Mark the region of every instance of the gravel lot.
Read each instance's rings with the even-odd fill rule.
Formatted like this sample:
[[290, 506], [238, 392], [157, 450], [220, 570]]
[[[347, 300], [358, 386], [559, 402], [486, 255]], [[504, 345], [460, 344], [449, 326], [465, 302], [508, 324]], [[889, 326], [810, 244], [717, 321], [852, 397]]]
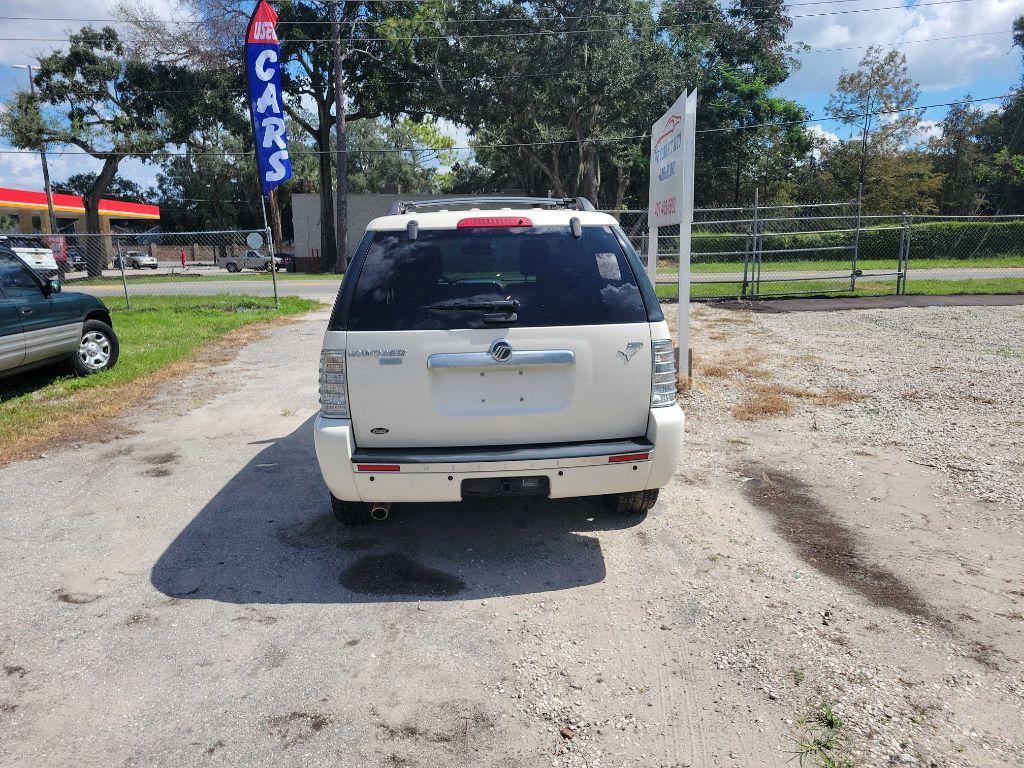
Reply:
[[334, 524], [312, 452], [310, 422], [316, 407], [316, 358], [327, 313], [269, 333], [228, 364], [174, 383], [100, 442], [0, 469], [5, 510], [0, 519], [0, 764], [15, 766], [357, 765], [362, 766], [785, 766], [809, 748], [805, 764], [1024, 767], [1022, 386], [1024, 308], [978, 307], [769, 314], [702, 306], [693, 308], [694, 387], [687, 393], [688, 446], [676, 478], [646, 520], [622, 519], [585, 500], [396, 507], [387, 525], [358, 530]]

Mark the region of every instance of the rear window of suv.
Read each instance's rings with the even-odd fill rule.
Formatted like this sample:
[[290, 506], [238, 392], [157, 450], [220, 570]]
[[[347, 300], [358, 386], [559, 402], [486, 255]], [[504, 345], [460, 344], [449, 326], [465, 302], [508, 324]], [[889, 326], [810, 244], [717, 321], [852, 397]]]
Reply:
[[567, 226], [500, 229], [421, 230], [416, 240], [409, 241], [405, 231], [373, 233], [352, 294], [347, 326], [349, 331], [415, 330], [494, 327], [484, 323], [484, 311], [439, 309], [433, 305], [510, 300], [520, 301], [515, 327], [535, 326], [588, 325], [647, 322], [647, 312], [630, 263], [611, 227], [583, 227], [581, 238], [575, 239]]

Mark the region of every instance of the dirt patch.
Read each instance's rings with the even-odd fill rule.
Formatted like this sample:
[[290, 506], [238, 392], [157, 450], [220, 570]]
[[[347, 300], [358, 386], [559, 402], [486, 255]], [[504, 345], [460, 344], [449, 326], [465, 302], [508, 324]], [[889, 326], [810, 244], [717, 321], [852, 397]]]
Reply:
[[828, 577], [856, 591], [873, 603], [912, 616], [930, 619], [944, 625], [920, 595], [891, 571], [868, 560], [853, 532], [844, 526], [834, 513], [813, 496], [809, 488], [795, 477], [757, 464], [743, 466], [740, 473], [751, 478], [743, 487], [745, 497], [754, 506], [770, 515], [776, 531], [793, 546], [804, 561]]
[[397, 551], [382, 555], [371, 555], [360, 558], [342, 573], [340, 579], [341, 584], [351, 591], [366, 595], [388, 596], [452, 597], [466, 588], [464, 582], [454, 575], [425, 566]]
[[167, 467], [154, 467], [143, 472], [142, 475], [148, 477], [158, 478], [167, 477], [173, 474], [173, 470]]
[[142, 457], [142, 461], [147, 464], [157, 466], [169, 464], [178, 462], [180, 457], [176, 452], [165, 452]]
[[814, 395], [814, 401], [818, 404], [828, 406], [836, 406], [858, 402], [865, 400], [868, 396], [850, 389], [839, 387], [829, 387], [824, 391]]
[[4, 672], [9, 676], [16, 676], [23, 679], [29, 672], [22, 666], [18, 665], [5, 665], [3, 668]]
[[292, 712], [291, 713], [270, 718], [268, 724], [277, 734], [284, 748], [309, 740], [326, 727], [330, 721], [328, 717], [320, 713]]
[[716, 378], [726, 378], [739, 375], [749, 378], [760, 378], [768, 376], [768, 372], [760, 366], [767, 356], [761, 351], [752, 347], [746, 347], [730, 351], [728, 355], [712, 360], [705, 360], [697, 356], [695, 367], [698, 372], [704, 376]]
[[52, 591], [53, 596], [60, 602], [77, 605], [86, 604], [93, 602], [99, 598], [99, 595], [83, 593], [69, 592], [61, 588]]
[[263, 337], [268, 329], [296, 322], [301, 316], [288, 316], [239, 328], [220, 337], [202, 348], [192, 357], [169, 365], [134, 381], [97, 389], [90, 389], [60, 401], [80, 400], [83, 407], [33, 427], [30, 433], [8, 437], [0, 443], [0, 468], [14, 461], [33, 459], [73, 445], [108, 442], [114, 437], [124, 435], [124, 429], [114, 429], [116, 419], [128, 409], [151, 400], [154, 389], [168, 381], [195, 370], [229, 362], [234, 359], [243, 347]]
[[741, 421], [754, 421], [769, 418], [789, 415], [794, 410], [791, 400], [783, 394], [769, 391], [758, 391], [747, 395], [740, 403], [733, 408], [731, 412], [734, 418]]

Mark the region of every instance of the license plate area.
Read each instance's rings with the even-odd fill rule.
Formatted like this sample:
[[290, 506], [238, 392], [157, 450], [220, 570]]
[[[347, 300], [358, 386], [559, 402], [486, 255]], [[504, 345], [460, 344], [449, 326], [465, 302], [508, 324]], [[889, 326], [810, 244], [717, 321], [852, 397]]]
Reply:
[[473, 478], [461, 480], [461, 493], [464, 498], [479, 497], [512, 496], [548, 496], [550, 491], [548, 476], [519, 476], [513, 477]]

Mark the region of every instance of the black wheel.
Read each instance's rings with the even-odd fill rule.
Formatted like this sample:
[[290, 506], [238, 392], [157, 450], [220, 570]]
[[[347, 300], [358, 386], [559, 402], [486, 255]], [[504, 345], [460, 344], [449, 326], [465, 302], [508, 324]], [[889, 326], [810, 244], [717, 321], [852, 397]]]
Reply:
[[347, 525], [365, 525], [377, 522], [371, 515], [371, 511], [372, 505], [366, 503], [345, 501], [335, 498], [332, 493], [331, 497], [332, 511], [337, 520]]
[[229, 262], [226, 266], [228, 272], [237, 273], [240, 271], [239, 266], [233, 262]]
[[268, 272], [271, 271], [271, 264], [270, 262], [266, 262], [263, 269]]
[[113, 368], [117, 361], [119, 354], [119, 343], [116, 335], [110, 326], [98, 320], [87, 320], [83, 325], [82, 335], [79, 350], [72, 355], [72, 364], [77, 375], [84, 376]]
[[631, 514], [644, 514], [654, 507], [658, 499], [659, 489], [647, 489], [649, 490], [609, 495], [608, 500], [613, 510], [620, 513]]

